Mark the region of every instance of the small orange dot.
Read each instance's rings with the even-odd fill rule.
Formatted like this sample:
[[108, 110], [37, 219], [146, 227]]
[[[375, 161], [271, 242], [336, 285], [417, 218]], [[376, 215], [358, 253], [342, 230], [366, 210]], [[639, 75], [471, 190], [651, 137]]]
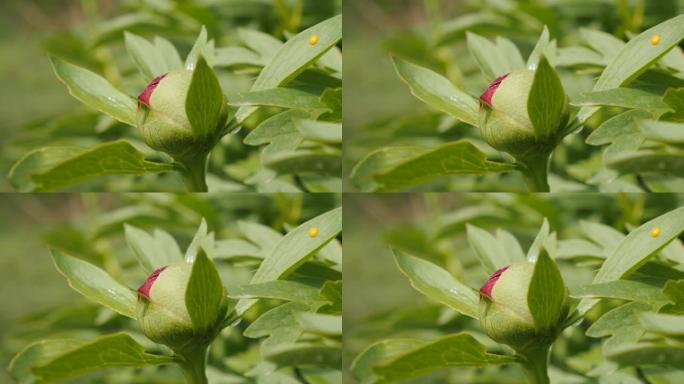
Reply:
[[653, 45], [657, 45], [659, 44], [661, 40], [661, 37], [658, 33], [651, 38], [651, 44]]
[[317, 227], [314, 227], [310, 228], [308, 233], [310, 237], [312, 237], [313, 238], [317, 236], [319, 232], [319, 229]]
[[309, 39], [310, 46], [311, 45], [316, 45], [318, 43], [319, 39], [320, 38], [316, 35], [312, 35]]
[[651, 231], [650, 233], [653, 238], [658, 237], [660, 235], [661, 231], [660, 227], [654, 227]]

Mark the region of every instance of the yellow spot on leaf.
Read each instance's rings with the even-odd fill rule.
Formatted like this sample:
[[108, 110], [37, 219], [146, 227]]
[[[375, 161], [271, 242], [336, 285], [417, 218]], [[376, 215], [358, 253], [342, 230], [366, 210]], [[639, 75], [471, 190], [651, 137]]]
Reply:
[[317, 227], [314, 227], [310, 228], [308, 233], [310, 237], [312, 237], [313, 238], [317, 236], [319, 232], [319, 229]]
[[658, 33], [651, 38], [651, 44], [653, 45], [657, 45], [659, 44], [661, 40], [661, 37]]
[[316, 35], [312, 35], [309, 39], [310, 46], [311, 45], [316, 45], [318, 43], [319, 39], [320, 38]]
[[660, 227], [654, 227], [651, 231], [651, 236], [654, 237], [654, 238], [659, 236], [661, 232], [661, 231]]

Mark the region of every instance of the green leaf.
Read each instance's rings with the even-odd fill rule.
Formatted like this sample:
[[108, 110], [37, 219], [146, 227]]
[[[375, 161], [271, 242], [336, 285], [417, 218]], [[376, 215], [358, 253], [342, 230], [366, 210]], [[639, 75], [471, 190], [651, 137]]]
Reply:
[[670, 280], [666, 284], [662, 291], [664, 295], [668, 297], [671, 303], [668, 304], [662, 308], [662, 313], [680, 314], [684, 314], [684, 280], [680, 280], [676, 281]]
[[207, 31], [205, 26], [203, 25], [197, 38], [186, 58], [185, 65], [186, 70], [193, 70], [197, 62], [200, 57], [207, 53], [208, 41]]
[[503, 244], [498, 241], [493, 235], [482, 229], [471, 224], [467, 223], [466, 228], [468, 242], [475, 253], [487, 274], [491, 275], [497, 270], [503, 267], [511, 264], [513, 260], [508, 255], [508, 251]]
[[306, 332], [318, 335], [331, 336], [342, 336], [342, 316], [338, 315], [319, 314], [317, 313], [303, 312], [297, 314], [296, 317], [305, 332]]
[[342, 353], [341, 348], [334, 346], [330, 346], [307, 343], [298, 343], [300, 344], [282, 345], [269, 351], [264, 357], [267, 360], [274, 363], [279, 367], [298, 366], [305, 365], [313, 365], [321, 367], [339, 368], [342, 363]]
[[652, 306], [646, 303], [634, 302], [630, 302], [613, 309], [604, 314], [589, 327], [586, 332], [587, 336], [596, 338], [608, 336], [612, 336], [602, 345], [604, 355], [624, 345], [638, 341], [641, 336], [644, 332], [640, 324], [636, 312], [653, 310]]
[[542, 32], [533, 50], [530, 54], [528, 58], [527, 64], [527, 68], [537, 68], [541, 57], [545, 56], [553, 62], [555, 54], [555, 48], [550, 42], [550, 36], [549, 31], [546, 25], [544, 25]]
[[428, 69], [410, 63], [398, 58], [394, 57], [393, 60], [396, 71], [402, 79], [409, 87], [412, 94], [425, 103], [441, 111], [449, 114], [462, 121], [471, 125], [477, 126], [478, 122], [479, 106], [478, 102], [471, 96], [455, 87], [449, 80], [438, 74]]
[[662, 335], [680, 337], [684, 336], [684, 316], [658, 313], [644, 312], [646, 313], [639, 313], [638, 316], [640, 323], [645, 331]]
[[684, 152], [673, 153], [671, 154], [654, 151], [637, 151], [635, 152], [626, 152], [612, 156], [606, 165], [622, 174], [658, 173], [677, 177], [682, 175], [684, 171]]
[[[287, 83], [316, 61], [342, 38], [342, 15], [337, 15], [313, 26], [301, 32], [286, 42], [273, 56], [260, 73], [250, 91], [257, 91], [279, 87]], [[251, 106], [240, 107], [236, 114], [237, 121], [242, 122], [257, 109]], [[313, 45], [308, 40], [314, 35], [318, 37], [317, 43]]]
[[135, 34], [125, 31], [124, 36], [125, 46], [132, 60], [133, 60], [143, 76], [143, 78], [146, 82], [150, 82], [156, 77], [169, 71], [169, 68], [165, 62], [165, 58], [162, 53], [158, 48], [147, 40]]
[[326, 299], [329, 303], [322, 307], [321, 310], [326, 313], [338, 314], [342, 314], [342, 287], [343, 283], [342, 280], [333, 281], [328, 280], [324, 284], [319, 293], [322, 298]]
[[527, 298], [529, 308], [537, 328], [544, 329], [550, 329], [556, 326], [561, 315], [566, 293], [566, 288], [561, 273], [556, 264], [549, 256], [547, 252], [542, 252], [535, 263], [534, 270], [530, 283]]
[[312, 309], [307, 305], [295, 302], [289, 302], [276, 307], [265, 312], [247, 327], [243, 333], [245, 337], [254, 338], [269, 337], [261, 345], [262, 351], [266, 351], [271, 349], [277, 345], [292, 343], [296, 341], [304, 330], [294, 314]]
[[60, 355], [71, 350], [75, 349], [87, 343], [85, 341], [76, 339], [49, 339], [32, 343], [27, 346], [12, 359], [8, 368], [8, 371], [15, 380], [21, 383], [33, 383], [37, 382], [39, 378], [33, 375], [31, 371], [31, 367], [36, 366], [40, 366], [48, 363]]
[[54, 263], [59, 272], [65, 277], [72, 288], [87, 298], [111, 309], [118, 313], [136, 320], [136, 311], [137, 299], [136, 295], [132, 290], [116, 281], [105, 271], [85, 261], [69, 256], [63, 254], [56, 250], [51, 250], [51, 255]]
[[149, 274], [158, 268], [171, 264], [173, 262], [182, 260], [182, 255], [180, 249], [174, 239], [166, 232], [156, 229], [153, 236], [144, 231], [129, 224], [124, 224], [126, 241], [138, 259], [145, 272]]
[[298, 282], [282, 280], [277, 280], [262, 283], [242, 285], [229, 288], [229, 297], [237, 299], [270, 299], [305, 303], [312, 303], [324, 301], [317, 288]]
[[616, 362], [621, 366], [663, 365], [678, 368], [684, 365], [684, 345], [647, 344], [639, 344], [629, 345], [614, 351], [607, 357], [611, 360]]
[[356, 164], [352, 170], [350, 177], [354, 185], [363, 192], [369, 192], [380, 188], [379, 184], [375, 182], [374, 175], [397, 165], [409, 158], [415, 157], [427, 151], [425, 148], [413, 146], [407, 146], [403, 147], [389, 147], [381, 148], [371, 152]]
[[156, 173], [174, 170], [171, 164], [161, 163], [144, 160], [144, 155], [129, 143], [125, 141], [116, 141], [110, 143], [102, 144], [94, 148], [80, 152], [74, 156], [63, 160], [45, 169], [41, 168], [40, 172], [33, 172], [31, 177], [36, 186], [35, 191], [46, 191], [53, 190], [92, 179], [97, 177], [122, 174], [134, 174], [139, 175], [149, 173]]
[[483, 345], [470, 335], [465, 333], [447, 336], [421, 346], [398, 357], [389, 362], [378, 366], [374, 369], [375, 373], [383, 378], [383, 383], [394, 382], [427, 374], [434, 371], [450, 367], [465, 366], [484, 367], [488, 365], [513, 363], [517, 360], [510, 356], [501, 355], [488, 353]]
[[212, 68], [208, 65], [204, 57], [200, 57], [193, 72], [191, 81], [185, 101], [185, 108], [188, 119], [191, 125], [194, 137], [198, 139], [212, 136], [218, 129], [223, 128], [216, 126], [220, 123], [221, 117], [221, 112], [225, 101], [220, 84], [216, 75]]
[[647, 284], [641, 282], [625, 280], [616, 280], [610, 282], [586, 285], [579, 288], [571, 293], [571, 297], [582, 298], [604, 298], [644, 302], [649, 303], [660, 302], [664, 302], [668, 301], [667, 297], [661, 292], [660, 288]]
[[339, 154], [316, 151], [296, 151], [294, 152], [280, 152], [269, 156], [264, 162], [264, 166], [275, 171], [277, 174], [312, 173], [323, 175], [335, 176], [339, 177], [342, 172], [342, 159]]
[[246, 92], [235, 95], [229, 102], [230, 105], [239, 106], [267, 106], [308, 111], [315, 111], [329, 109], [326, 105], [321, 102], [319, 96], [311, 93], [296, 89], [290, 88], [274, 88], [262, 90]]
[[515, 170], [515, 165], [487, 160], [485, 154], [468, 141], [458, 141], [443, 145], [408, 159], [388, 170], [375, 175], [375, 180], [382, 185], [382, 190], [395, 190], [423, 183], [441, 177], [458, 174], [484, 174], [492, 172], [505, 172]]
[[397, 357], [426, 343], [425, 341], [414, 339], [389, 339], [374, 343], [368, 347], [355, 358], [352, 363], [351, 370], [356, 378], [363, 384], [370, 384], [376, 382], [378, 378], [373, 371], [373, 367], [390, 361]]
[[608, 58], [612, 59], [626, 45], [623, 41], [608, 33], [599, 30], [595, 30], [584, 28], [580, 28], [580, 34], [584, 41], [595, 51]]
[[[282, 237], [271, 250], [269, 255], [261, 264], [251, 280], [251, 284], [261, 283], [276, 280], [286, 276], [307, 260], [311, 256], [340, 233], [342, 224], [342, 208], [337, 208], [318, 216], [302, 224]], [[242, 314], [254, 305], [257, 300], [251, 299], [242, 299], [237, 305], [236, 310], [238, 314]], [[312, 228], [317, 228], [315, 235], [311, 232]]]
[[[487, 39], [467, 30], [466, 35], [468, 50], [477, 62], [487, 82], [491, 82], [496, 78], [510, 72], [515, 69], [513, 64], [509, 63], [509, 57], [506, 52], [498, 47], [492, 42]], [[516, 53], [520, 60], [521, 67], [524, 66], [519, 52]], [[517, 50], [513, 44], [513, 49]]]
[[238, 34], [240, 38], [245, 44], [249, 48], [259, 54], [262, 58], [269, 59], [282, 47], [283, 43], [279, 40], [269, 34], [254, 29], [238, 28]]
[[579, 106], [609, 106], [644, 110], [648, 111], [659, 110], [666, 110], [670, 108], [662, 101], [662, 97], [656, 94], [637, 89], [629, 88], [616, 88], [607, 90], [597, 91], [582, 94], [581, 96], [571, 102], [571, 104]]
[[132, 126], [136, 126], [136, 114], [137, 106], [135, 101], [130, 97], [117, 89], [104, 78], [92, 72], [74, 65], [65, 62], [53, 57], [49, 57], [56, 75], [67, 87], [70, 94], [86, 105], [94, 109], [104, 113], [119, 121]]
[[[674, 111], [663, 115], [663, 119], [680, 122], [684, 122], [684, 88], [680, 88], [676, 89], [670, 87], [666, 92], [663, 98], [663, 102], [670, 107]], [[680, 50], [680, 57], [683, 55]]]
[[225, 293], [220, 276], [212, 260], [211, 260], [201, 248], [198, 254], [194, 261], [185, 296], [186, 306], [189, 315], [196, 330], [204, 330], [209, 329], [214, 326], [217, 321], [223, 321], [219, 318], [221, 315], [221, 306]]
[[8, 176], [11, 183], [19, 192], [31, 192], [39, 187], [32, 181], [31, 175], [35, 173], [40, 173], [49, 169], [56, 164], [68, 159], [85, 151], [83, 148], [70, 146], [52, 146], [50, 147], [38, 148], [27, 153], [13, 165]]
[[74, 349], [68, 350], [46, 363], [33, 368], [32, 372], [46, 382], [62, 381], [102, 369], [116, 367], [140, 367], [172, 363], [174, 359], [169, 356], [164, 356], [145, 353], [143, 347], [127, 334], [123, 333], [115, 334], [101, 337], [91, 342], [81, 345]]
[[[679, 15], [655, 26], [643, 32], [628, 42], [619, 52], [602, 73], [592, 91], [603, 91], [627, 85], [650, 67], [684, 38], [684, 15]], [[579, 121], [584, 122], [599, 109], [595, 107], [583, 107], [578, 114]], [[660, 42], [656, 45], [651, 44], [651, 40], [655, 35], [660, 35]]]
[[660, 142], [674, 144], [684, 144], [684, 123], [678, 123], [650, 120], [642, 120], [637, 122], [642, 134], [648, 139]]
[[170, 41], [164, 38], [158, 36], [154, 38], [154, 44], [158, 53], [164, 61], [166, 67], [166, 71], [175, 70], [179, 70], [183, 69], [183, 64], [179, 54], [177, 50]]
[[261, 249], [257, 246], [248, 241], [240, 239], [227, 239], [225, 240], [220, 240], [216, 242], [216, 248], [214, 258], [217, 259], [230, 259], [242, 257], [248, 257], [261, 259], [265, 257]]
[[201, 247], [205, 240], [208, 236], [208, 230], [206, 220], [202, 218], [199, 225], [198, 229], [193, 237], [190, 244], [186, 250], [184, 257], [185, 260], [190, 263], [193, 263], [196, 257], [199, 252]]
[[[654, 255], [680, 234], [684, 229], [684, 206], [664, 214], [640, 226], [625, 237], [606, 260], [593, 280], [594, 284], [617, 280], [627, 276], [645, 263]], [[577, 307], [581, 314], [585, 313], [596, 303], [597, 299], [583, 299]], [[657, 236], [653, 236], [654, 228], [657, 228]]]
[[527, 103], [528, 112], [537, 138], [547, 139], [553, 135], [557, 130], [561, 121], [567, 99], [561, 81], [557, 72], [550, 66], [546, 57], [542, 56], [535, 72], [533, 81]]
[[294, 125], [304, 139], [322, 143], [326, 143], [337, 144], [342, 143], [342, 137], [343, 131], [341, 123], [335, 123], [320, 121], [300, 119], [294, 119]]
[[527, 260], [535, 263], [541, 251], [549, 236], [549, 232], [550, 230], [548, 220], [544, 218], [539, 232], [537, 234], [532, 244], [529, 248], [526, 257]]
[[411, 256], [405, 254], [397, 250], [393, 250], [396, 262], [399, 268], [409, 279], [413, 287], [431, 299], [446, 305], [463, 314], [475, 319], [479, 319], [479, 296], [476, 291], [454, 278], [450, 273], [436, 265], [427, 261]]

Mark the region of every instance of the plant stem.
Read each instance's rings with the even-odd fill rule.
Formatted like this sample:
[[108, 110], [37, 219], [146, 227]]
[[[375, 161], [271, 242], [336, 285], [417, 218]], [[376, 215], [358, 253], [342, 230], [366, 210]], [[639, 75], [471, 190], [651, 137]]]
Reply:
[[548, 171], [550, 159], [550, 154], [544, 154], [539, 156], [532, 156], [520, 161], [521, 165], [521, 169], [526, 178], [530, 192], [549, 192], [550, 190], [548, 183]]
[[188, 384], [208, 384], [208, 380], [206, 376], [206, 363], [208, 348], [204, 346], [202, 346], [192, 349], [186, 350], [180, 355], [181, 357], [180, 365]]
[[522, 359], [522, 364], [527, 374], [528, 378], [530, 384], [548, 384], [550, 383], [548, 375], [548, 363], [550, 347], [544, 346], [525, 351], [525, 355], [521, 355]]
[[177, 160], [180, 166], [179, 169], [183, 177], [184, 182], [187, 188], [191, 192], [207, 192], [208, 188], [206, 182], [206, 171], [208, 155], [206, 154], [202, 154], [196, 157], [180, 159]]

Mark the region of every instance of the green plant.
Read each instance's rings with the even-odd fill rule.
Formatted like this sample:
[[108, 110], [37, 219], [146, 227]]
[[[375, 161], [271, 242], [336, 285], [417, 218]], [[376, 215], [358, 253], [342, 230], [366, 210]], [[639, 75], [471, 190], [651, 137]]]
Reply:
[[[636, 380], [640, 377], [652, 382], [676, 383], [681, 376], [682, 328], [673, 326], [682, 320], [680, 289], [684, 276], [679, 269], [684, 261], [684, 249], [679, 238], [684, 230], [684, 208], [675, 208], [666, 213], [655, 207], [670, 206], [667, 199], [653, 198], [648, 205], [649, 219], [641, 218], [645, 208], [639, 197], [621, 199], [626, 219], [635, 224], [627, 234], [599, 222], [575, 220], [601, 201], [606, 205], [617, 203], [610, 197], [587, 196], [589, 200], [562, 203], [569, 195], [551, 198], [529, 195], [498, 197], [469, 195], [469, 199], [480, 203], [440, 215], [427, 214], [427, 223], [393, 228], [384, 237], [393, 247], [394, 260], [413, 288], [430, 299], [430, 303], [388, 308], [365, 319], [366, 326], [350, 328], [350, 345], [366, 345], [349, 368], [360, 383], [423, 382], [467, 383], [484, 382], [602, 382], [609, 379]], [[546, 219], [525, 254], [519, 240], [511, 232], [498, 228], [494, 234], [473, 224], [495, 227], [509, 220], [516, 234], [527, 236], [530, 223], [518, 214], [532, 207], [539, 209], [549, 203], [558, 205], [559, 215], [551, 214], [549, 218], [563, 225], [563, 231], [552, 232]], [[441, 213], [444, 208], [438, 199], [428, 199], [435, 211]], [[622, 213], [605, 213], [606, 217], [621, 217]], [[381, 295], [391, 297], [392, 291], [382, 290]], [[480, 269], [491, 276], [487, 279], [481, 277]], [[464, 248], [466, 242], [470, 244], [470, 252]]]
[[[129, 223], [154, 223], [154, 203], [142, 201], [140, 206], [132, 205], [110, 212], [112, 221], [98, 221], [97, 236], [100, 249], [110, 238], [120, 235], [122, 223], [132, 259], [120, 260], [110, 257], [104, 264], [96, 263], [97, 248], [85, 253], [72, 241], [54, 237], [50, 242], [53, 263], [74, 289], [94, 304], [60, 308], [49, 327], [28, 333], [31, 343], [15, 356], [9, 368], [11, 376], [20, 383], [60, 382], [88, 374], [98, 382], [116, 382], [116, 372], [102, 370], [113, 367], [137, 367], [145, 372], [141, 382], [165, 382], [167, 369], [155, 368], [164, 365], [177, 365], [188, 383], [204, 383], [224, 380], [242, 382], [267, 382], [271, 380], [317, 380], [324, 383], [333, 382], [340, 376], [341, 322], [341, 248], [336, 238], [341, 231], [341, 208], [321, 212], [318, 206], [304, 207], [310, 217], [284, 233], [254, 221], [239, 221], [239, 228], [211, 233], [204, 219], [184, 253], [170, 234], [158, 228], [149, 233]], [[244, 195], [235, 206], [193, 197], [184, 204], [167, 202], [185, 212], [203, 204], [212, 204], [219, 210], [243, 216], [273, 202], [270, 198]], [[297, 206], [295, 197], [280, 196], [285, 206]], [[101, 314], [99, 320], [85, 316], [84, 307]], [[170, 209], [165, 214], [169, 223], [181, 224]], [[233, 233], [228, 238], [214, 239], [218, 233]], [[60, 323], [71, 316], [72, 322]], [[163, 204], [156, 204], [158, 213]]]
[[[350, 171], [350, 181], [361, 191], [384, 191], [409, 189], [520, 190], [518, 179], [526, 179], [529, 191], [615, 190], [679, 191], [682, 168], [681, 140], [675, 132], [682, 129], [682, 104], [676, 100], [682, 92], [684, 63], [680, 43], [684, 37], [684, 15], [678, 15], [637, 33], [626, 33], [626, 40], [601, 30], [587, 29], [571, 23], [567, 26], [542, 15], [557, 12], [572, 19], [576, 8], [542, 1], [528, 4], [486, 1], [469, 3], [471, 12], [446, 21], [429, 12], [427, 27], [388, 38], [385, 45], [391, 53], [395, 70], [414, 96], [427, 105], [430, 112], [401, 112], [363, 128], [351, 148], [369, 148]], [[542, 30], [526, 61], [523, 57], [531, 30]], [[375, 139], [383, 133], [395, 141], [394, 146]], [[544, 23], [548, 21], [554, 21], [555, 40]], [[498, 103], [495, 91], [500, 82], [504, 94]], [[426, 2], [426, 9], [438, 9], [440, 2]], [[601, 154], [590, 147], [611, 144]], [[465, 176], [448, 179], [449, 175], [479, 175], [478, 179]], [[496, 38], [491, 40], [483, 37], [483, 33]], [[516, 31], [516, 22], [524, 26]]]
[[[89, 190], [180, 190], [175, 179], [183, 179], [187, 191], [228, 190], [293, 191], [340, 191], [341, 165], [341, 51], [337, 46], [341, 39], [341, 16], [336, 2], [331, 0], [298, 6], [286, 3], [251, 7], [247, 3], [219, 4], [188, 6], [182, 8], [141, 5], [132, 12], [99, 24], [94, 21], [90, 27], [97, 32], [94, 38], [83, 36], [83, 43], [101, 56], [93, 57], [67, 49], [76, 37], [69, 35], [47, 44], [53, 69], [72, 95], [96, 114], [79, 112], [78, 117], [69, 115], [38, 122], [15, 142], [26, 151], [10, 170], [9, 181], [19, 191], [44, 191], [65, 189], [77, 184]], [[271, 12], [278, 12], [282, 24], [270, 22], [265, 30], [253, 29]], [[111, 54], [125, 46], [130, 61], [115, 62]], [[119, 174], [121, 185], [101, 178]], [[94, 1], [84, 1], [91, 11], [98, 9]], [[45, 130], [46, 136], [35, 138], [36, 130]], [[196, 37], [191, 47], [187, 46], [189, 35]], [[139, 35], [139, 31], [152, 36], [149, 40]], [[214, 12], [216, 19], [206, 16], [206, 12]], [[90, 131], [75, 128], [86, 125]], [[188, 53], [183, 61], [179, 52]], [[181, 26], [181, 38], [176, 37]]]

